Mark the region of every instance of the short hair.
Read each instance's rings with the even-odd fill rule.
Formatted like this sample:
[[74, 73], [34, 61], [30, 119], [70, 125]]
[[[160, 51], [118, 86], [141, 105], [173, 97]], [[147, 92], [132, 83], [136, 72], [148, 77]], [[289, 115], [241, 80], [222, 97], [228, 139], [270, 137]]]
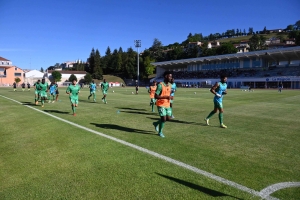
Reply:
[[228, 76], [225, 74], [221, 74], [220, 77], [222, 79]]
[[165, 71], [163, 75], [164, 77], [169, 74], [173, 74], [172, 73], [171, 71]]

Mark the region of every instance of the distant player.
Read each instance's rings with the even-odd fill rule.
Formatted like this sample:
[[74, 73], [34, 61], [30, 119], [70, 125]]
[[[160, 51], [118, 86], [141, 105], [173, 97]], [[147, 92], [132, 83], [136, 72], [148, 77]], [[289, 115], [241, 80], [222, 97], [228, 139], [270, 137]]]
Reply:
[[25, 91], [26, 86], [24, 81], [21, 86], [22, 87], [22, 91]]
[[283, 87], [283, 85], [281, 81], [278, 86], [278, 92], [280, 92], [281, 94]]
[[210, 114], [203, 120], [205, 120], [207, 125], [209, 125], [209, 120], [219, 109], [219, 117], [220, 127], [222, 128], [226, 128], [228, 127], [223, 124], [223, 111], [224, 113], [222, 101], [223, 100], [223, 96], [227, 94], [227, 76], [223, 75], [220, 76], [221, 81], [216, 83], [210, 90], [215, 96], [213, 102], [214, 100], [214, 110], [210, 112]]
[[154, 110], [154, 108], [156, 101], [155, 96], [155, 92], [157, 87], [156, 83], [157, 84], [155, 80], [154, 80], [152, 84], [153, 85], [149, 87], [148, 92], [149, 94], [150, 92], [150, 105], [152, 108], [152, 112], [156, 112]]
[[136, 94], [138, 94], [139, 88], [139, 86], [137, 84], [135, 90], [136, 88]]
[[92, 81], [89, 86], [90, 90], [90, 95], [88, 97], [89, 100], [92, 95], [93, 97], [93, 101], [96, 102], [96, 88], [97, 90], [96, 85], [94, 82], [95, 81]]
[[170, 106], [172, 110], [172, 114], [171, 118], [175, 118], [173, 114], [173, 106], [174, 98], [174, 93], [175, 93], [177, 89], [176, 84], [174, 80], [174, 79], [173, 77], [170, 83], [171, 83], [171, 95], [173, 98], [171, 101], [170, 99]]
[[49, 103], [51, 103], [51, 96], [52, 98], [52, 103], [56, 102], [55, 101], [56, 95], [56, 86], [55, 82], [52, 82], [49, 87], [50, 98], [49, 99]]
[[35, 104], [38, 105], [38, 102], [40, 98], [40, 89], [41, 91], [40, 84], [40, 80], [39, 80], [34, 84], [35, 92]]
[[31, 87], [30, 83], [27, 83], [28, 92], [29, 90], [30, 92], [30, 87]]
[[80, 91], [80, 87], [77, 83], [77, 79], [74, 79], [72, 82], [72, 84], [68, 86], [68, 87], [66, 91], [67, 95], [68, 93], [69, 95], [70, 100], [73, 113], [73, 116], [76, 116], [76, 107], [78, 107], [78, 95]]
[[166, 121], [169, 121], [171, 116], [172, 116], [172, 108], [170, 108], [170, 100], [174, 98], [170, 95], [171, 91], [171, 85], [170, 83], [172, 79], [172, 73], [168, 71], [165, 71], [163, 75], [164, 79], [164, 82], [159, 83], [156, 90], [155, 95], [156, 103], [160, 117], [161, 118], [157, 122], [153, 122], [156, 132], [157, 130], [159, 136], [164, 138], [163, 129]]
[[15, 83], [14, 81], [13, 86], [14, 91], [17, 91], [16, 87], [17, 87], [16, 81]]
[[55, 81], [56, 93], [55, 91], [56, 95], [56, 101], [58, 101], [59, 92], [58, 87], [57, 81]]
[[101, 83], [101, 87], [103, 95], [102, 101], [106, 104], [107, 104], [106, 98], [108, 89], [109, 89], [109, 83], [106, 82], [106, 79], [104, 79], [102, 85]]
[[46, 100], [48, 99], [47, 95], [48, 89], [49, 88], [48, 83], [46, 83], [44, 78], [43, 78], [41, 83], [39, 84], [40, 88], [40, 95], [42, 106], [43, 108], [44, 106], [45, 99]]

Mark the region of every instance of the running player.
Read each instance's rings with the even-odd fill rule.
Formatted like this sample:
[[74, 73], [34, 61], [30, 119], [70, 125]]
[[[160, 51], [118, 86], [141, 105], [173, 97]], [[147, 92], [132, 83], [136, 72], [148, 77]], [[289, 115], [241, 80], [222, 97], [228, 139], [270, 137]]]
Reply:
[[138, 94], [139, 88], [138, 84], [137, 86], [136, 84], [136, 94]]
[[58, 98], [59, 94], [57, 81], [55, 81], [56, 93], [55, 91], [56, 95], [56, 101], [58, 101]]
[[16, 90], [17, 85], [15, 81], [13, 84], [13, 88], [15, 92], [17, 89]]
[[94, 83], [94, 79], [90, 84], [89, 86], [90, 90], [90, 96], [89, 94], [88, 98], [89, 100], [92, 95], [93, 97], [93, 101], [96, 102], [96, 84]]
[[50, 97], [49, 99], [49, 103], [51, 103], [51, 99], [50, 99], [52, 95], [52, 103], [56, 102], [55, 101], [56, 93], [56, 84], [53, 82], [52, 82], [49, 87]]
[[171, 101], [170, 99], [170, 106], [172, 110], [172, 114], [171, 118], [175, 118], [173, 114], [173, 107], [172, 107], [174, 100], [174, 92], [175, 93], [177, 89], [176, 84], [174, 80], [174, 79], [173, 77], [170, 83], [171, 83], [171, 94], [170, 94], [173, 98]]
[[34, 84], [35, 92], [35, 104], [38, 105], [38, 102], [40, 98], [40, 89], [41, 91], [40, 84], [40, 80], [39, 80]]
[[73, 113], [73, 116], [76, 116], [76, 107], [78, 107], [78, 95], [80, 91], [80, 87], [81, 86], [77, 85], [77, 79], [75, 79], [71, 82], [73, 83], [67, 88], [66, 93], [70, 95], [69, 96], [70, 100]]
[[280, 92], [282, 92], [283, 85], [281, 81], [278, 86], [278, 92], [282, 93]]
[[216, 83], [210, 90], [215, 96], [213, 102], [214, 100], [214, 110], [210, 112], [210, 114], [203, 120], [205, 120], [207, 125], [209, 125], [209, 120], [219, 109], [219, 117], [220, 127], [222, 128], [226, 128], [228, 127], [223, 124], [223, 113], [224, 111], [222, 102], [223, 98], [223, 96], [227, 94], [227, 76], [223, 75], [220, 76], [221, 81]]
[[21, 86], [22, 88], [23, 93], [25, 90], [25, 88], [26, 86], [24, 81]]
[[30, 92], [30, 87], [31, 87], [30, 83], [27, 83], [28, 92], [29, 90]]
[[156, 112], [154, 110], [154, 106], [156, 102], [156, 99], [154, 98], [155, 96], [155, 92], [157, 87], [156, 85], [156, 81], [154, 80], [152, 84], [153, 85], [149, 87], [148, 92], [149, 94], [150, 92], [150, 106], [152, 106], [152, 112]]
[[170, 82], [172, 79], [172, 73], [168, 71], [165, 71], [163, 75], [164, 79], [164, 82], [159, 83], [157, 86], [157, 88], [155, 94], [155, 99], [157, 99], [156, 103], [160, 117], [160, 120], [156, 121], [158, 122], [153, 122], [155, 129], [158, 133], [159, 136], [164, 138], [165, 137], [162, 131], [163, 131], [164, 126], [166, 121], [169, 121], [171, 116], [172, 116], [172, 108], [170, 108], [170, 100], [174, 98], [171, 95], [170, 97], [171, 90], [171, 86]]
[[48, 83], [46, 83], [44, 78], [43, 78], [41, 83], [39, 84], [40, 88], [40, 95], [41, 99], [42, 107], [44, 107], [44, 103], [46, 99], [47, 101], [47, 97], [48, 87], [49, 89]]
[[109, 90], [109, 83], [106, 82], [106, 79], [104, 79], [102, 84], [101, 85], [103, 96], [102, 100], [106, 105], [107, 103], [106, 99], [108, 88]]

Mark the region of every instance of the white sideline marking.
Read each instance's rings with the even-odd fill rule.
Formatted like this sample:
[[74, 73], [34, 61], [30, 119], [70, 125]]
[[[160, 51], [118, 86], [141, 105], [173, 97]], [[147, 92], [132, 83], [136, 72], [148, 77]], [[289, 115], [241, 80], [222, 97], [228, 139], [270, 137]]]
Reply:
[[[139, 146], [133, 144], [116, 138], [96, 131], [77, 124], [50, 114], [36, 108], [26, 105], [22, 104], [22, 103], [10, 98], [0, 95], [2, 97], [20, 104], [44, 114], [69, 124], [79, 128], [112, 140], [127, 146], [131, 147], [140, 151], [161, 159], [171, 163], [189, 170], [202, 175], [209, 178], [219, 182], [233, 187], [240, 190], [265, 199], [270, 200], [278, 200], [277, 198], [269, 196], [269, 194], [273, 193], [268, 192], [267, 188], [272, 187], [270, 186], [260, 192], [254, 190], [247, 187], [226, 179], [205, 171], [184, 163], [163, 155], [159, 154], [155, 152]], [[266, 190], [266, 192], [262, 191]]]
[[280, 190], [281, 189], [292, 187], [300, 187], [300, 182], [281, 182], [283, 183], [279, 183], [271, 185], [267, 187], [260, 191], [260, 196], [263, 198], [268, 197], [268, 196], [276, 191]]

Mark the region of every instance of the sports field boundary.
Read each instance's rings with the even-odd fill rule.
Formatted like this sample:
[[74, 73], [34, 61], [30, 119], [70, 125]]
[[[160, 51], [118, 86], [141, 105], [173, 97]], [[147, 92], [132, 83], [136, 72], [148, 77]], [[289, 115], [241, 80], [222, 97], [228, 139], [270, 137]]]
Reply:
[[176, 165], [194, 172], [216, 181], [232, 187], [258, 197], [269, 200], [277, 200], [277, 198], [269, 196], [274, 192], [283, 188], [292, 187], [300, 187], [300, 182], [292, 182], [278, 183], [267, 187], [260, 191], [257, 191], [242, 185], [234, 182], [213, 174], [197, 168], [182, 162], [160, 154], [155, 152], [139, 146], [122, 140], [105, 134], [91, 129], [61, 118], [38, 109], [28, 105], [26, 105], [16, 100], [7, 97], [0, 94], [1, 97], [14, 102], [22, 105], [26, 107], [49, 116], [58, 120], [66, 123], [81, 129], [98, 135], [119, 143], [135, 149], [142, 152]]

